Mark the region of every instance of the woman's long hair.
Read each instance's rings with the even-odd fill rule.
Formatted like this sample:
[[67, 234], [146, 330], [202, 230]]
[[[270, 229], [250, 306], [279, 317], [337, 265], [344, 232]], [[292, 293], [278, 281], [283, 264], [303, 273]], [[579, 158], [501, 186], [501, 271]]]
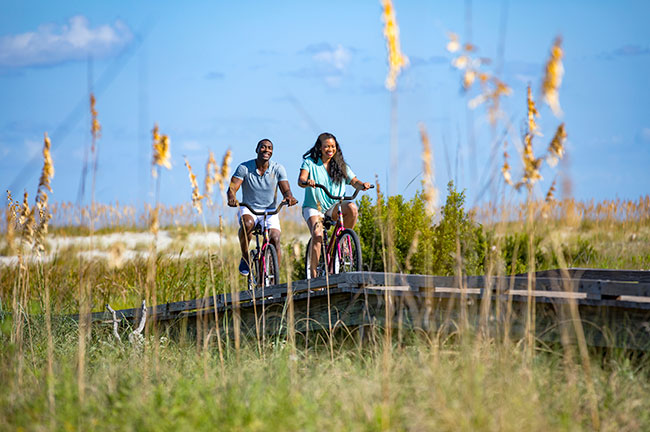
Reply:
[[326, 132], [319, 135], [314, 145], [303, 155], [303, 159], [310, 157], [314, 162], [318, 162], [318, 159], [322, 157], [322, 148], [323, 142], [329, 139], [333, 139], [336, 145], [336, 152], [328, 164], [328, 174], [334, 183], [338, 184], [345, 181], [347, 177], [347, 165], [344, 159], [339, 143], [334, 135]]

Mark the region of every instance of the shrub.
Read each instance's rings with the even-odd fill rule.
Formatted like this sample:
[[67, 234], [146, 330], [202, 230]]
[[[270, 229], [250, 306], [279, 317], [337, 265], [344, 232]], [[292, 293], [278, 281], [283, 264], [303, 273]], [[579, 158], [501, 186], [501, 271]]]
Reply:
[[420, 191], [408, 202], [400, 195], [384, 198], [380, 195], [374, 204], [368, 196], [364, 196], [359, 203], [359, 223], [357, 227], [360, 236], [365, 269], [372, 271], [385, 271], [390, 255], [394, 259], [395, 271], [409, 273], [447, 275], [455, 274], [458, 266], [457, 249], [460, 248], [461, 264], [464, 274], [481, 274], [483, 270], [487, 247], [487, 238], [481, 225], [474, 222], [469, 213], [464, 210], [465, 196], [464, 191], [459, 193], [455, 190], [453, 182], [449, 182], [446, 202], [441, 211], [441, 218], [437, 224], [426, 213], [424, 199]]

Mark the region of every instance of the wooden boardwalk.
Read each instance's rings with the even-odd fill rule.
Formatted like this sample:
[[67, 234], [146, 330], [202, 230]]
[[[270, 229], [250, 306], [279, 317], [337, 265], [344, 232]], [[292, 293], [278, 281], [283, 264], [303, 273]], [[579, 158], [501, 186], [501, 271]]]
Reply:
[[[296, 331], [303, 335], [310, 331], [328, 330], [331, 324], [333, 330], [358, 330], [361, 335], [370, 327], [385, 327], [387, 318], [391, 326], [401, 331], [408, 329], [453, 332], [464, 325], [476, 328], [482, 326], [499, 338], [507, 331], [512, 337], [520, 337], [523, 333], [529, 296], [527, 275], [504, 277], [469, 276], [464, 278], [365, 272], [352, 272], [311, 280], [294, 281], [289, 289], [286, 283], [261, 290], [240, 292], [233, 296], [224, 294], [200, 299], [163, 304], [147, 309], [147, 323], [154, 321], [172, 329], [182, 323], [184, 328], [194, 328], [199, 320], [204, 324], [213, 325], [215, 304], [222, 326], [232, 331], [232, 316], [237, 315], [242, 334], [255, 336], [257, 330], [267, 335], [286, 331], [290, 289]], [[570, 329], [566, 334], [573, 334], [571, 305], [576, 304], [588, 343], [597, 346], [616, 346], [650, 351], [650, 272], [588, 269], [569, 269], [561, 272], [557, 270], [536, 272], [529, 298], [534, 304], [537, 337], [542, 341], [559, 341], [562, 327]], [[137, 308], [118, 311], [116, 316], [137, 322], [142, 311]], [[109, 313], [93, 313], [93, 321], [111, 320]]]

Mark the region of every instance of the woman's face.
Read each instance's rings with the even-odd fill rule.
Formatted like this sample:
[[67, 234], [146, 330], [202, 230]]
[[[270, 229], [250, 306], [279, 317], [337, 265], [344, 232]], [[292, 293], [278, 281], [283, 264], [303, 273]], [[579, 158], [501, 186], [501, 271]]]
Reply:
[[329, 138], [324, 141], [323, 142], [321, 147], [322, 157], [321, 157], [324, 161], [328, 161], [335, 155], [336, 151], [336, 143], [334, 139], [333, 138]]

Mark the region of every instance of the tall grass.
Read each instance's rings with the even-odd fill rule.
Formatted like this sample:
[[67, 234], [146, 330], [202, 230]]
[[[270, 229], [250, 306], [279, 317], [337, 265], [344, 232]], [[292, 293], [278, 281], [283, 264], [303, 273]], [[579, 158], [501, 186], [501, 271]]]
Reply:
[[[171, 331], [150, 323], [141, 344], [115, 338], [110, 322], [91, 325], [85, 316], [110, 304], [114, 309], [191, 299], [229, 293], [235, 298], [248, 285], [235, 271], [239, 257], [235, 223], [225, 222], [225, 185], [230, 174], [231, 152], [227, 149], [220, 166], [209, 152], [203, 196], [188, 161], [192, 203], [168, 207], [159, 204], [161, 167], [170, 168], [170, 139], [155, 126], [152, 132], [152, 175], [156, 178], [154, 203], [139, 207], [96, 203], [93, 196], [90, 205], [50, 204], [47, 195], [53, 170], [47, 135], [44, 144], [44, 166], [35, 206], [30, 206], [27, 192], [21, 204], [8, 195], [3, 222], [2, 257], [16, 258], [0, 265], [0, 383], [0, 430], [230, 429], [239, 430], [587, 430], [650, 430], [650, 367], [647, 357], [627, 350], [588, 348], [575, 301], [559, 312], [573, 327], [561, 326], [562, 342], [548, 347], [538, 339], [533, 293], [535, 270], [552, 267], [650, 268], [650, 197], [632, 201], [576, 202], [568, 193], [556, 200], [554, 182], [543, 200], [537, 198], [535, 189], [543, 162], [552, 167], [565, 155], [566, 124], [561, 123], [542, 154], [534, 147], [539, 139], [538, 108], [528, 86], [524, 133], [512, 141], [522, 159], [508, 162], [508, 142], [494, 141], [496, 151], [504, 150], [503, 182], [527, 194], [519, 204], [496, 200], [468, 211], [464, 206], [464, 195], [449, 187], [448, 204], [439, 208], [430, 141], [424, 125], [420, 126], [423, 149], [424, 191], [409, 201], [382, 193], [378, 182], [376, 199], [361, 201], [362, 221], [371, 221], [375, 231], [363, 247], [376, 255], [367, 261], [388, 271], [453, 274], [461, 293], [458, 305], [450, 302], [443, 322], [426, 333], [405, 328], [402, 317], [403, 302], [385, 291], [383, 325], [373, 322], [364, 338], [332, 321], [329, 284], [327, 288], [328, 323], [318, 331], [298, 333], [291, 284], [304, 263], [298, 239], [305, 231], [296, 208], [283, 213], [284, 240], [295, 239], [283, 259], [288, 296], [280, 317], [284, 331], [268, 337], [264, 302], [260, 313], [255, 309], [255, 336], [240, 333], [239, 305], [221, 317], [215, 307], [213, 320], [200, 312], [195, 330], [182, 321]], [[466, 275], [483, 272], [489, 285], [498, 277], [522, 271], [529, 275], [524, 338], [514, 340], [512, 300], [494, 303], [494, 308], [506, 307], [506, 319], [499, 334], [491, 333], [492, 297], [482, 297], [477, 328], [472, 327]], [[485, 105], [494, 130], [502, 117], [500, 99], [513, 93], [476, 55], [477, 47], [450, 33], [449, 52], [458, 53], [451, 63], [460, 70], [463, 89], [480, 86], [480, 94], [468, 102], [470, 110]], [[397, 76], [409, 61], [401, 51], [393, 2], [381, 1], [389, 69], [386, 85], [391, 97], [391, 150], [397, 150]], [[541, 97], [559, 118], [559, 89], [563, 74], [561, 40], [554, 40], [541, 85]], [[150, 232], [140, 250], [124, 250], [127, 246], [102, 246], [100, 240], [106, 232], [133, 236]], [[188, 251], [191, 234], [206, 236], [217, 229], [221, 235], [216, 251], [211, 244]], [[100, 130], [94, 97], [91, 93], [92, 165], [97, 166], [96, 142]], [[107, 249], [126, 258], [91, 258], [98, 249]], [[56, 239], [75, 237], [81, 244], [58, 249]], [[222, 204], [209, 200], [205, 209], [201, 199], [210, 196], [218, 184]], [[162, 229], [174, 239], [168, 247], [158, 247]], [[516, 179], [509, 164], [521, 164], [521, 176]], [[80, 311], [78, 322], [65, 316]], [[431, 301], [423, 306], [430, 312], [435, 306]], [[79, 238], [91, 237], [88, 248]]]

